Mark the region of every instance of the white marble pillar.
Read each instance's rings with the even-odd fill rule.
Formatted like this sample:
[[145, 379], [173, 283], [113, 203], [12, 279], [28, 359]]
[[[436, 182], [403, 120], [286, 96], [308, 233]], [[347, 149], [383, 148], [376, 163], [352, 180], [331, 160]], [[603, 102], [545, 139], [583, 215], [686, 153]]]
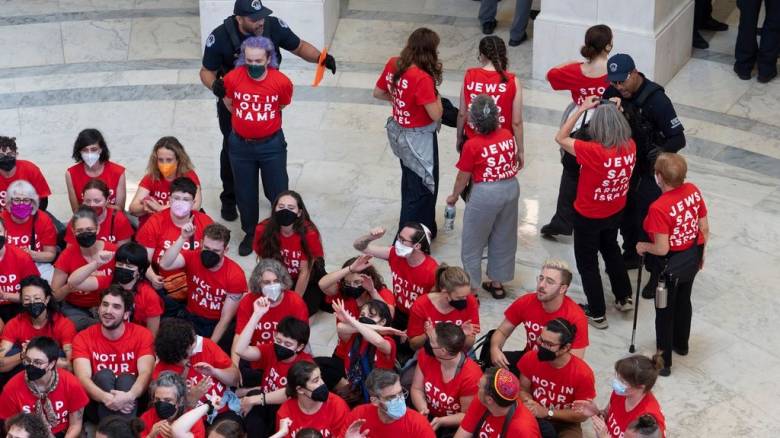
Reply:
[[[318, 48], [329, 45], [335, 33], [339, 18], [340, 0], [264, 0], [263, 4], [273, 11], [273, 15], [287, 23], [300, 38], [307, 41]], [[201, 42], [205, 46], [205, 41], [211, 31], [233, 13], [234, 0], [199, 0], [200, 16]]]
[[582, 45], [586, 29], [595, 24], [606, 24], [612, 28], [614, 37], [613, 53], [628, 53], [633, 57], [638, 69], [651, 79], [663, 85], [670, 81], [691, 56], [694, 0], [542, 0], [541, 11], [534, 23], [533, 52], [533, 77], [543, 80], [549, 68], [567, 60], [581, 58], [579, 50]]

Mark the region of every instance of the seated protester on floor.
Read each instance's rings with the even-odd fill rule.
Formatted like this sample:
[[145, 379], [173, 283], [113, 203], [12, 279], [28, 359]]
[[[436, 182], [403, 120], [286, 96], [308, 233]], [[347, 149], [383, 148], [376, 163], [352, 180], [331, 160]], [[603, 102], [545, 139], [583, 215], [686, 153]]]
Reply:
[[250, 344], [254, 329], [270, 306], [269, 299], [262, 297], [254, 302], [254, 311], [248, 323], [236, 341], [236, 350], [241, 359], [253, 362], [256, 368], [264, 371], [261, 386], [247, 392], [246, 396], [241, 399], [241, 409], [245, 416], [247, 430], [252, 431], [253, 436], [267, 436], [274, 429], [276, 413], [280, 405], [286, 401], [287, 397], [285, 390], [289, 368], [296, 363], [302, 361], [314, 362], [311, 355], [303, 351], [309, 341], [310, 331], [308, 323], [289, 316], [281, 320], [274, 334], [274, 344], [262, 343]]
[[585, 361], [571, 354], [572, 344], [578, 328], [563, 318], [557, 318], [548, 322], [536, 341], [538, 347], [536, 354], [524, 354], [516, 366], [521, 372], [520, 379], [522, 391], [520, 397], [523, 403], [537, 419], [542, 430], [548, 430], [551, 426], [560, 438], [581, 438], [583, 434], [580, 424], [588, 418], [573, 409], [573, 401], [578, 400], [587, 400], [596, 398], [594, 373]]
[[456, 433], [454, 438], [469, 438], [473, 437], [486, 438], [510, 437], [515, 438], [532, 438], [541, 437], [539, 427], [534, 417], [523, 404], [518, 402], [521, 388], [518, 378], [508, 370], [496, 367], [490, 367], [480, 379], [477, 399], [472, 402]]
[[294, 364], [287, 373], [286, 395], [290, 398], [281, 405], [276, 415], [277, 430], [282, 428], [284, 419], [288, 419], [290, 423], [288, 427], [290, 436], [301, 438], [305, 429], [313, 429], [326, 437], [341, 437], [346, 427], [345, 420], [350, 411], [344, 400], [337, 395], [330, 392], [321, 375], [320, 369], [312, 362], [302, 361]]
[[97, 426], [95, 433], [95, 438], [139, 438], [144, 426], [143, 422], [140, 419], [132, 417], [125, 417], [117, 415], [111, 415], [102, 419]]
[[188, 224], [194, 225], [194, 234], [182, 244], [182, 249], [189, 250], [199, 249], [205, 227], [213, 222], [209, 216], [196, 210], [195, 206], [198, 202], [199, 187], [189, 177], [178, 177], [170, 185], [170, 207], [153, 214], [136, 233], [136, 241], [147, 249], [148, 254], [156, 275], [148, 275], [154, 287], [159, 290], [163, 288], [167, 294], [165, 298], [166, 316], [176, 316], [183, 308], [182, 302], [186, 302], [188, 297], [187, 280], [183, 268], [168, 270], [162, 269], [158, 264], [165, 250], [170, 247], [181, 236], [182, 228]]
[[33, 338], [43, 336], [53, 339], [64, 354], [57, 360], [59, 368], [71, 369], [72, 342], [76, 334], [75, 325], [61, 313], [57, 302], [53, 297], [53, 292], [48, 282], [37, 276], [30, 276], [22, 279], [21, 286], [22, 313], [10, 320], [0, 335], [0, 373], [11, 373], [19, 370], [23, 359], [23, 347]]
[[435, 438], [435, 434], [426, 417], [414, 410], [407, 408], [406, 399], [408, 395], [401, 385], [399, 375], [390, 370], [375, 368], [368, 377], [366, 383], [370, 397], [370, 402], [354, 408], [347, 418], [345, 423], [349, 429], [357, 421], [363, 422], [359, 429], [362, 434], [357, 436], [386, 437]]
[[[537, 291], [526, 294], [515, 300], [505, 311], [503, 320], [497, 329], [488, 333], [489, 349], [482, 348], [480, 357], [483, 363], [491, 363], [496, 366], [509, 369], [518, 374], [515, 365], [524, 352], [538, 350], [537, 340], [544, 326], [552, 319], [563, 318], [575, 325], [577, 329], [572, 345], [571, 354], [583, 358], [588, 342], [588, 325], [584, 310], [566, 295], [572, 280], [572, 272], [563, 260], [549, 259], [544, 262], [537, 280]], [[515, 352], [502, 352], [504, 344], [521, 323], [526, 333], [526, 343], [523, 351]]]
[[113, 277], [113, 284], [117, 284], [124, 289], [133, 293], [134, 299], [134, 305], [131, 317], [131, 322], [144, 326], [151, 331], [153, 335], [157, 334], [164, 308], [163, 302], [161, 298], [144, 276], [150, 266], [146, 249], [138, 243], [130, 241], [120, 246], [114, 255], [115, 263], [115, 269]]
[[186, 302], [186, 317], [192, 322], [197, 335], [206, 336], [216, 343], [224, 344], [225, 351], [229, 351], [232, 340], [231, 328], [241, 297], [247, 290], [246, 277], [241, 267], [226, 255], [230, 239], [230, 230], [220, 223], [211, 223], [205, 227], [199, 249], [182, 251], [183, 245], [195, 237], [196, 225], [191, 222], [182, 226], [180, 235], [163, 254], [159, 262], [160, 267], [165, 270], [185, 269], [189, 293]]
[[12, 245], [8, 245], [7, 234], [4, 220], [0, 217], [0, 333], [3, 329], [3, 326], [21, 311], [20, 302], [20, 284], [21, 280], [29, 276], [36, 276], [40, 275], [36, 265], [28, 254], [20, 248]]
[[6, 192], [6, 202], [2, 217], [4, 221], [6, 232], [6, 244], [15, 246], [28, 253], [36, 263], [41, 274], [46, 280], [51, 280], [54, 269], [52, 265], [57, 253], [57, 232], [53, 222], [49, 215], [39, 211], [39, 196], [33, 185], [25, 180], [17, 180], [10, 184]]
[[440, 322], [435, 325], [435, 336], [430, 342], [433, 354], [419, 354], [411, 390], [412, 404], [417, 411], [431, 419], [431, 424], [438, 437], [452, 437], [456, 431], [477, 392], [482, 370], [465, 352], [466, 336], [460, 326], [450, 322]]
[[80, 207], [74, 214], [69, 225], [78, 243], [68, 245], [55, 262], [55, 269], [51, 284], [55, 299], [62, 301], [62, 312], [75, 323], [78, 332], [97, 322], [94, 309], [100, 304], [101, 293], [111, 284], [115, 267], [114, 255], [117, 249], [114, 243], [96, 239], [100, 228], [94, 210], [88, 207]]
[[[95, 213], [98, 221], [99, 227], [98, 239], [120, 245], [130, 241], [134, 234], [133, 228], [124, 212], [117, 207], [109, 205], [110, 194], [108, 186], [101, 179], [90, 179], [83, 185], [83, 189], [81, 193], [82, 206], [91, 208]], [[71, 228], [67, 228], [65, 234], [65, 242], [68, 244], [77, 244], [75, 237]]]
[[[291, 290], [292, 281], [283, 264], [275, 259], [261, 259], [251, 273], [248, 283], [250, 293], [245, 294], [239, 303], [236, 319], [235, 333], [231, 355], [234, 363], [238, 363], [235, 344], [253, 314], [255, 303], [260, 297], [266, 298], [270, 306], [255, 326], [249, 345], [264, 344], [273, 344], [275, 332], [278, 324], [284, 317], [289, 316], [308, 323], [308, 313], [302, 298]], [[259, 380], [250, 378], [249, 374], [255, 374], [246, 366], [241, 366], [243, 386], [259, 386]]]
[[441, 322], [451, 322], [461, 327], [466, 335], [465, 351], [471, 348], [479, 331], [479, 305], [472, 291], [469, 276], [462, 268], [443, 264], [437, 268], [435, 286], [431, 292], [417, 298], [411, 309], [407, 331], [410, 346], [416, 350], [424, 346], [427, 352], [431, 354], [428, 333], [434, 330], [434, 326]]
[[109, 161], [110, 151], [101, 133], [96, 129], [87, 128], [81, 131], [74, 142], [72, 157], [76, 164], [68, 168], [65, 174], [65, 179], [71, 208], [74, 213], [84, 202], [84, 188], [91, 179], [95, 178], [104, 182], [110, 192], [107, 198], [108, 204], [112, 207], [124, 212], [126, 197], [126, 185], [125, 168], [117, 163]]
[[600, 430], [597, 437], [623, 438], [629, 436], [628, 430], [629, 426], [633, 421], [646, 414], [652, 416], [657, 423], [661, 436], [665, 436], [665, 419], [658, 402], [652, 393], [652, 389], [658, 377], [658, 372], [663, 366], [661, 356], [657, 355], [652, 358], [637, 354], [618, 360], [615, 364], [615, 375], [612, 380], [612, 393], [606, 407], [600, 410], [593, 399], [577, 400], [573, 403], [575, 411], [593, 420], [594, 426], [603, 424], [608, 426], [607, 430]]
[[128, 321], [133, 307], [133, 294], [117, 285], [113, 285], [101, 293], [101, 300], [98, 312], [100, 322], [78, 333], [73, 341], [73, 367], [76, 375], [97, 407], [97, 418], [101, 419], [111, 414], [135, 415], [137, 408], [137, 399], [146, 391], [155, 362], [153, 337], [149, 330]]
[[201, 185], [198, 177], [194, 170], [194, 166], [183, 146], [175, 137], [167, 136], [159, 139], [154, 146], [149, 158], [145, 175], [139, 183], [138, 188], [128, 208], [129, 212], [139, 218], [139, 226], [143, 225], [153, 214], [163, 211], [171, 206], [172, 182], [180, 177], [187, 177], [195, 184], [196, 190], [193, 196], [193, 203], [192, 210], [197, 211], [201, 209], [202, 200]]
[[[201, 417], [210, 415], [215, 411], [221, 409], [222, 401], [216, 397], [207, 404], [200, 405], [190, 410], [174, 421], [171, 427], [171, 438], [194, 438], [192, 431], [196, 423], [202, 423]], [[226, 418], [217, 420], [208, 430], [207, 438], [246, 438], [247, 434], [243, 422], [240, 418]], [[270, 438], [281, 438], [287, 436], [287, 428], [280, 433], [275, 434]]]
[[61, 346], [52, 338], [41, 336], [30, 340], [26, 347], [23, 360], [25, 371], [14, 376], [5, 386], [0, 396], [0, 419], [5, 420], [21, 412], [33, 413], [44, 419], [53, 435], [59, 438], [63, 437], [76, 438], [81, 436], [82, 427], [83, 409], [89, 403], [89, 398], [76, 377], [68, 371], [57, 366]]
[[[155, 339], [155, 349], [157, 356], [157, 361], [151, 377], [156, 378], [163, 373], [172, 371], [185, 378], [189, 391], [187, 395], [188, 401], [188, 406], [194, 406], [207, 401], [206, 395], [215, 396], [225, 399], [225, 392], [229, 387], [238, 386], [239, 382], [239, 375], [238, 368], [231, 362], [230, 357], [208, 338], [197, 335], [191, 323], [185, 320], [176, 318], [165, 318]], [[221, 410], [227, 412], [227, 406]]]
[[30, 161], [17, 159], [18, 151], [15, 137], [0, 136], [0, 208], [5, 208], [7, 201], [7, 191], [10, 184], [18, 180], [25, 180], [32, 184], [40, 198], [38, 207], [42, 210], [46, 210], [48, 202], [48, 198], [51, 194], [50, 188], [44, 176], [38, 166]]
[[51, 434], [48, 426], [40, 416], [32, 413], [20, 413], [5, 421], [6, 438], [49, 438]]
[[[404, 336], [404, 333], [389, 326], [391, 318], [388, 306], [383, 301], [375, 300], [369, 301], [363, 305], [357, 318], [345, 310], [344, 304], [340, 299], [333, 302], [333, 308], [338, 321], [337, 326], [337, 331], [339, 342], [346, 354], [342, 369], [335, 390], [352, 405], [369, 402], [369, 394], [365, 382], [373, 368], [378, 368], [394, 370], [396, 361], [396, 344], [392, 336]], [[335, 380], [332, 376], [326, 376], [326, 380], [331, 382]]]
[[[657, 421], [651, 414], [645, 414], [632, 421], [629, 425], [623, 438], [662, 438], [661, 432]], [[603, 425], [605, 426], [596, 432], [600, 434], [596, 436], [599, 438], [609, 438], [610, 436], [606, 429], [606, 424]], [[594, 419], [594, 429], [596, 422]]]
[[[172, 436], [171, 430], [173, 422], [182, 416], [189, 408], [187, 399], [188, 395], [187, 386], [182, 376], [173, 371], [163, 371], [150, 384], [149, 390], [151, 407], [139, 417], [144, 424], [144, 428], [141, 434], [141, 438], [168, 438]], [[205, 438], [205, 428], [202, 421], [197, 421], [190, 430], [192, 436], [196, 438]]]
[[369, 243], [384, 236], [385, 232], [383, 228], [372, 229], [369, 234], [360, 237], [352, 244], [355, 249], [369, 255], [388, 261], [393, 281], [393, 291], [396, 301], [396, 311], [394, 315], [393, 326], [401, 330], [406, 330], [408, 324], [409, 314], [413, 304], [418, 297], [428, 293], [433, 287], [435, 283], [435, 273], [439, 263], [430, 256], [430, 232], [420, 224], [410, 222], [403, 226], [396, 237], [393, 246], [383, 246]]
[[326, 296], [325, 301], [330, 304], [334, 299], [339, 298], [344, 302], [345, 309], [353, 315], [357, 315], [361, 306], [370, 300], [377, 300], [384, 301], [389, 308], [392, 316], [395, 309], [395, 298], [384, 282], [383, 278], [371, 263], [371, 256], [362, 255], [348, 259], [342, 266], [342, 269], [324, 275], [319, 282], [319, 286]]
[[323, 294], [318, 285], [319, 278], [315, 278], [314, 266], [316, 262], [323, 263], [324, 252], [319, 231], [312, 221], [300, 195], [296, 191], [288, 191], [281, 192], [274, 203], [274, 210], [270, 217], [257, 224], [255, 230], [253, 248], [259, 258], [272, 258], [283, 262], [292, 279], [294, 285], [293, 290], [303, 298], [311, 315], [317, 312], [323, 303]]

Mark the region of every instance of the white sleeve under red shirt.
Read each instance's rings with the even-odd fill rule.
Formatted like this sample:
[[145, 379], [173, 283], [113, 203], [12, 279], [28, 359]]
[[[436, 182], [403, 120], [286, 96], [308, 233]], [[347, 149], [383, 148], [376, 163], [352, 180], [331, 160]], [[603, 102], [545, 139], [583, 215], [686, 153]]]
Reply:
[[412, 307], [409, 316], [409, 320], [407, 328], [407, 335], [410, 338], [424, 334], [424, 323], [429, 319], [435, 324], [442, 322], [450, 322], [460, 326], [469, 321], [476, 327], [480, 325], [479, 318], [479, 310], [478, 303], [473, 294], [468, 295], [466, 299], [467, 305], [465, 309], [461, 310], [455, 309], [446, 314], [441, 312], [435, 307], [428, 294], [417, 297]]
[[0, 207], [5, 207], [6, 203], [6, 194], [8, 186], [13, 182], [20, 180], [28, 181], [35, 189], [40, 198], [44, 198], [51, 195], [51, 190], [44, 176], [39, 168], [32, 162], [25, 160], [17, 160], [14, 175], [7, 178], [0, 174]]
[[[88, 263], [81, 253], [80, 248], [77, 244], [75, 245], [68, 245], [60, 254], [54, 265], [55, 268], [69, 275], [75, 271]], [[90, 308], [99, 305], [101, 290], [100, 288], [89, 292], [77, 290], [73, 290], [66, 296], [65, 301], [74, 306], [82, 308]], [[98, 283], [109, 285], [115, 269], [115, 260], [113, 257], [109, 262], [101, 265], [91, 275], [99, 279], [105, 280]], [[117, 246], [109, 242], [104, 242], [104, 251], [116, 252]]]
[[126, 373], [134, 375], [138, 374], [137, 362], [141, 357], [154, 354], [154, 338], [150, 331], [146, 328], [133, 323], [125, 322], [125, 330], [121, 337], [114, 341], [107, 339], [102, 333], [100, 324], [96, 324], [78, 333], [74, 339], [72, 354], [72, 359], [84, 358], [90, 360], [93, 375], [97, 372], [105, 368], [111, 369], [115, 374]]
[[608, 79], [606, 74], [602, 76], [593, 78], [585, 76], [581, 71], [582, 62], [576, 62], [560, 67], [550, 69], [547, 74], [547, 79], [551, 86], [555, 90], [565, 90], [570, 91], [572, 100], [575, 104], [580, 105], [584, 102], [587, 97], [595, 95], [601, 97], [604, 93], [609, 85]]
[[[125, 167], [111, 161], [105, 161], [103, 172], [98, 176], [93, 178], [103, 181], [109, 187], [109, 193], [108, 204], [116, 206], [116, 195], [120, 179], [125, 174]], [[68, 168], [67, 171], [71, 178], [78, 204], [81, 205], [83, 202], [83, 188], [93, 177], [87, 175], [84, 162], [79, 162]], [[123, 210], [125, 206], [120, 206]]]
[[630, 180], [636, 160], [636, 146], [633, 139], [629, 139], [626, 146], [605, 148], [599, 143], [578, 140], [574, 139], [574, 148], [576, 159], [581, 168], [574, 207], [577, 212], [586, 218], [597, 219], [607, 218], [620, 212], [625, 207]]
[[663, 194], [650, 205], [647, 215], [642, 226], [650, 238], [654, 240], [654, 234], [665, 234], [669, 236], [670, 251], [683, 251], [693, 246], [694, 242], [700, 245], [704, 243], [704, 236], [699, 233], [699, 220], [707, 216], [707, 208], [700, 191], [694, 184], [685, 182], [680, 186]]
[[489, 414], [479, 431], [476, 430], [480, 420], [487, 409], [476, 396], [472, 401], [460, 425], [466, 432], [471, 433], [473, 437], [486, 438], [532, 438], [540, 438], [541, 436], [536, 418], [530, 412], [522, 403], [517, 403], [516, 409], [508, 426], [506, 435], [502, 435], [502, 432], [506, 417], [496, 417]]
[[[462, 91], [467, 111], [470, 107], [472, 101], [477, 95], [484, 94], [491, 96], [499, 109], [499, 123], [502, 128], [512, 131], [513, 102], [517, 93], [517, 89], [514, 74], [509, 72], [504, 72], [507, 81], [502, 80], [501, 74], [493, 70], [487, 70], [480, 67], [476, 67], [467, 70], [464, 77], [464, 81]], [[464, 123], [464, 130], [467, 138], [473, 138], [476, 134], [470, 123]]]
[[559, 369], [555, 368], [548, 362], [541, 362], [535, 353], [529, 352], [528, 354], [524, 354], [518, 362], [517, 366], [523, 376], [531, 381], [530, 393], [534, 400], [546, 408], [552, 407], [556, 410], [571, 409], [574, 400], [590, 400], [596, 397], [594, 373], [587, 363], [576, 356], [571, 355], [568, 363]]
[[300, 408], [297, 399], [291, 398], [284, 402], [280, 407], [276, 415], [276, 421], [277, 431], [279, 428], [280, 420], [286, 418], [290, 419], [292, 423], [289, 428], [290, 431], [289, 436], [294, 438], [301, 429], [310, 428], [317, 430], [325, 438], [334, 438], [341, 437], [347, 426], [345, 422], [346, 418], [350, 411], [345, 401], [337, 395], [333, 393], [329, 393], [328, 398], [316, 413], [310, 414], [304, 413]]
[[478, 383], [482, 376], [482, 372], [479, 366], [471, 358], [466, 359], [459, 373], [452, 379], [445, 383], [442, 374], [440, 361], [423, 352], [417, 355], [418, 359], [417, 365], [425, 378], [423, 386], [428, 409], [435, 418], [455, 414], [461, 412], [461, 398], [475, 396], [478, 391]]
[[[144, 247], [153, 249], [152, 263], [158, 274], [164, 277], [167, 277], [180, 272], [185, 272], [184, 268], [168, 271], [159, 268], [158, 263], [165, 249], [169, 248], [178, 238], [181, 234], [181, 229], [173, 223], [169, 208], [152, 215], [139, 230], [136, 236], [136, 241]], [[205, 227], [214, 221], [207, 215], [198, 211], [192, 211], [192, 221], [195, 226], [195, 232], [193, 238], [184, 242], [183, 250], [199, 249]]]
[[397, 420], [388, 424], [381, 421], [378, 415], [377, 406], [370, 404], [364, 404], [354, 408], [345, 421], [347, 427], [357, 420], [366, 420], [360, 429], [361, 433], [369, 431], [368, 437], [384, 438], [388, 437], [409, 438], [435, 438], [435, 434], [427, 419], [418, 412], [408, 407], [404, 416]]
[[576, 326], [575, 338], [572, 344], [573, 349], [585, 348], [589, 345], [588, 334], [588, 324], [587, 319], [582, 308], [566, 295], [561, 306], [556, 312], [549, 313], [545, 311], [535, 292], [531, 292], [516, 299], [504, 312], [505, 319], [515, 326], [524, 325], [527, 337], [526, 350], [531, 349], [536, 352], [537, 348], [536, 341], [545, 325], [551, 320], [558, 318], [563, 318]]
[[212, 271], [204, 267], [200, 259], [201, 249], [194, 251], [182, 251], [181, 254], [185, 261], [185, 268], [187, 276], [189, 295], [187, 301], [186, 310], [192, 314], [214, 321], [219, 320], [224, 302], [228, 295], [243, 294], [247, 289], [245, 274], [239, 265], [228, 257], [224, 257], [222, 265], [217, 271]]
[[231, 118], [233, 130], [241, 137], [251, 139], [265, 138], [271, 136], [282, 128], [282, 107], [290, 104], [293, 93], [293, 85], [289, 78], [275, 68], [267, 68], [266, 77], [260, 81], [250, 78], [246, 66], [240, 66], [229, 72], [224, 78], [226, 97], [232, 100], [233, 113]]
[[433, 77], [416, 66], [409, 67], [401, 76], [396, 83], [393, 83], [393, 76], [397, 69], [398, 57], [391, 57], [387, 62], [375, 85], [380, 89], [387, 92], [392, 96], [393, 118], [402, 128], [413, 128], [425, 126], [434, 123], [423, 106], [435, 102], [438, 98]]
[[515, 138], [511, 131], [501, 128], [487, 135], [478, 134], [468, 139], [463, 146], [462, 152], [456, 166], [462, 172], [471, 173], [471, 178], [474, 183], [493, 182], [514, 178], [518, 172], [518, 168]]
[[[20, 281], [30, 275], [40, 276], [39, 270], [29, 254], [14, 246], [10, 245], [6, 245], [4, 254], [0, 262], [0, 292], [20, 294]], [[12, 304], [13, 305], [19, 305], [6, 300], [0, 299], [0, 305]]]
[[392, 274], [393, 293], [396, 301], [396, 309], [404, 313], [408, 314], [415, 300], [420, 296], [428, 293], [433, 287], [435, 283], [435, 273], [438, 266], [438, 262], [430, 256], [426, 255], [423, 263], [415, 267], [411, 267], [405, 258], [401, 257], [396, 254], [395, 249], [391, 249], [389, 253], [388, 263]]
[[652, 392], [647, 393], [635, 408], [630, 411], [625, 411], [625, 396], [619, 396], [614, 391], [611, 395], [605, 421], [611, 437], [616, 438], [623, 438], [629, 424], [642, 415], [649, 414], [655, 418], [658, 424], [663, 436], [665, 436], [665, 418], [657, 401]]
[[[267, 313], [263, 316], [255, 329], [252, 339], [251, 344], [260, 343], [273, 343], [273, 335], [279, 322], [286, 316], [292, 316], [308, 324], [309, 322], [309, 317], [306, 305], [302, 298], [294, 292], [289, 290], [284, 292], [282, 300], [277, 306], [272, 306]], [[253, 312], [253, 302], [263, 295], [255, 293], [246, 293], [240, 301], [236, 316], [236, 334], [240, 334], [248, 322]]]

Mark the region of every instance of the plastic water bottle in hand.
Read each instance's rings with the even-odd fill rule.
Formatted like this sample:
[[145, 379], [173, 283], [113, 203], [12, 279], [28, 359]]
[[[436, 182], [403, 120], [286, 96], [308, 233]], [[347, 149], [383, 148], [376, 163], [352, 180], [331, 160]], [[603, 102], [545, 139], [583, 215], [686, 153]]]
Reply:
[[448, 204], [445, 209], [444, 218], [444, 228], [445, 232], [449, 232], [454, 230], [454, 223], [456, 214], [456, 210], [454, 205], [450, 205]]

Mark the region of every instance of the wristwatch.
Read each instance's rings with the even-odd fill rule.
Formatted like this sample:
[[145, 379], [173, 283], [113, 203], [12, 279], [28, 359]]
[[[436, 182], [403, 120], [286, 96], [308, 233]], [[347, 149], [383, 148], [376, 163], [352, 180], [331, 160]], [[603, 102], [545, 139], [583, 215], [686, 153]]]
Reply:
[[554, 414], [554, 411], [552, 406], [549, 406], [547, 410], [547, 417], [546, 417], [548, 420], [553, 418]]

